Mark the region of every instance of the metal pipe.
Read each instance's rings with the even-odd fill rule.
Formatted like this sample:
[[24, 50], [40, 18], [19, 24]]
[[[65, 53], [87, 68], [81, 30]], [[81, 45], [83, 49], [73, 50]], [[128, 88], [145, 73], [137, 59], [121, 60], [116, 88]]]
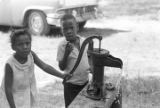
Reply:
[[101, 39], [99, 39], [99, 54], [101, 50]]

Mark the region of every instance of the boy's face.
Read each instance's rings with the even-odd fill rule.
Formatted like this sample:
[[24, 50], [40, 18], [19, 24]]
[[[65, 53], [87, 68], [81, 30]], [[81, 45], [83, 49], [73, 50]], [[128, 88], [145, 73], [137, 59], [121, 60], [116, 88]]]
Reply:
[[61, 26], [62, 32], [65, 37], [67, 41], [74, 41], [76, 39], [77, 31], [77, 24], [75, 20], [73, 19], [69, 19], [61, 22]]
[[22, 35], [17, 38], [13, 48], [14, 48], [14, 49], [16, 52], [16, 54], [19, 54], [17, 55], [23, 58], [26, 58], [30, 52], [31, 50], [31, 38], [30, 40], [29, 36], [25, 35]]

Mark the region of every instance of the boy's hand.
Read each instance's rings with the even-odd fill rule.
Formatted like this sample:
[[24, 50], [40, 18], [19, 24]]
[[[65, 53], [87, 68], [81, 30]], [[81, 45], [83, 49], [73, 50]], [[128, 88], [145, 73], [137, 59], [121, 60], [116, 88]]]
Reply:
[[73, 47], [71, 43], [69, 42], [68, 42], [65, 49], [65, 52], [68, 56], [70, 54], [73, 49]]

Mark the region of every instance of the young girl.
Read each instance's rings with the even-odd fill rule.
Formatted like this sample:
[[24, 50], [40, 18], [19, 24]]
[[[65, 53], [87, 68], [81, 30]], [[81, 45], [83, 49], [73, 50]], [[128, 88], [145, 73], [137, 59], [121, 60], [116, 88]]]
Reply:
[[[5, 73], [4, 78], [2, 82], [2, 90], [0, 94], [0, 108], [33, 108], [38, 107], [36, 101], [36, 96], [37, 92], [36, 87], [36, 83], [34, 71], [34, 64], [35, 64], [43, 70], [48, 73], [52, 75], [56, 76], [60, 78], [63, 78], [67, 76], [67, 74], [63, 74], [59, 72], [49, 65], [48, 65], [41, 60], [39, 58], [32, 50], [31, 52], [31, 44], [32, 38], [31, 40], [31, 35], [24, 30], [20, 30], [20, 31], [13, 32], [10, 37], [11, 42], [11, 46], [12, 48], [15, 52], [8, 60], [5, 66]], [[3, 97], [3, 101], [2, 99]]]

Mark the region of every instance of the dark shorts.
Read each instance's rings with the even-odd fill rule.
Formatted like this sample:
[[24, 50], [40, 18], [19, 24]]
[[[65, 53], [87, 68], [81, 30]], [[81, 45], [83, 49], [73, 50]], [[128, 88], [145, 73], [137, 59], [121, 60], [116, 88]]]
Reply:
[[74, 99], [78, 94], [85, 86], [88, 82], [87, 82], [83, 85], [77, 85], [69, 83], [65, 83], [63, 84], [64, 86], [64, 93], [65, 107], [67, 108]]

